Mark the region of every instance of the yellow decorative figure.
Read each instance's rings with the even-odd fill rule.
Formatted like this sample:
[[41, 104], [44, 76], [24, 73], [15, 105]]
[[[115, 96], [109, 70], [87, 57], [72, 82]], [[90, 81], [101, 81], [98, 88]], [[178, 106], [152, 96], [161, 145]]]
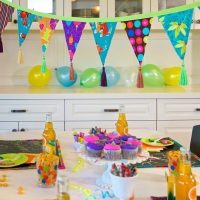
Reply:
[[38, 87], [42, 87], [46, 85], [47, 85], [50, 80], [52, 75], [51, 74], [51, 70], [47, 68], [46, 72], [42, 72], [41, 70], [41, 66], [39, 65], [37, 65], [33, 67], [30, 71], [28, 75], [28, 80], [30, 85]]
[[163, 69], [163, 73], [165, 81], [165, 84], [171, 86], [178, 86], [179, 84], [180, 79], [181, 67], [179, 67], [173, 66], [175, 67], [171, 67]]

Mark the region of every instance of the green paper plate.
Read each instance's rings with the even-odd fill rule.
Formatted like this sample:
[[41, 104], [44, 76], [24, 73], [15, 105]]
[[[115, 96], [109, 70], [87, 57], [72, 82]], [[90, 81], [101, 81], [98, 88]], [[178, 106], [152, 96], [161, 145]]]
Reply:
[[0, 154], [0, 168], [4, 168], [17, 166], [27, 162], [28, 158], [25, 154], [21, 153], [8, 153], [6, 154]]
[[159, 138], [142, 138], [141, 141], [142, 142], [145, 144], [156, 147], [165, 147], [173, 145], [175, 143], [172, 141], [170, 139], [168, 144], [164, 144], [157, 142], [153, 142]]

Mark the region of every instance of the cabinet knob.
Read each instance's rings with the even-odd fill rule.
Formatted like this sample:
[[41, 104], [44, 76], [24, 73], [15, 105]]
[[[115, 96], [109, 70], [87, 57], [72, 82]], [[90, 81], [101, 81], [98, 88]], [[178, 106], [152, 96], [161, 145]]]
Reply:
[[21, 128], [20, 130], [21, 132], [25, 132], [27, 130], [25, 128]]
[[25, 109], [12, 109], [11, 112], [14, 113], [26, 113], [28, 111]]
[[17, 132], [17, 129], [12, 129], [12, 132]]
[[200, 108], [196, 108], [196, 112], [197, 110], [199, 113], [200, 109]]
[[119, 112], [119, 109], [104, 109], [104, 112]]
[[195, 20], [191, 21], [194, 22], [196, 24], [200, 24], [200, 19]]
[[14, 24], [17, 24], [18, 22], [17, 18], [16, 20], [15, 18], [13, 21]]

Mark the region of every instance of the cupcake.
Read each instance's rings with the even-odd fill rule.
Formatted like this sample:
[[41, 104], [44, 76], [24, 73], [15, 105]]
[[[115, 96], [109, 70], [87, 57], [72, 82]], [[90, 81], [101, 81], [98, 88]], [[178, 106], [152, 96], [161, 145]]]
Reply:
[[123, 159], [129, 159], [129, 160], [133, 159], [137, 156], [138, 148], [137, 146], [132, 144], [127, 143], [122, 145], [121, 144], [122, 154]]
[[116, 132], [112, 132], [106, 135], [112, 140], [116, 139], [114, 138], [119, 138], [121, 136]]
[[142, 142], [140, 140], [129, 138], [127, 142], [128, 143], [134, 145], [138, 147], [138, 153], [140, 154], [142, 151]]
[[92, 157], [101, 157], [101, 154], [104, 147], [104, 145], [99, 143], [87, 143], [86, 148], [88, 155]]
[[93, 135], [88, 135], [84, 137], [84, 140], [85, 144], [90, 143], [94, 143], [98, 141], [99, 139], [97, 136]]
[[120, 145], [116, 145], [114, 142], [110, 144], [107, 144], [105, 145], [103, 150], [104, 152], [105, 158], [108, 160], [116, 160], [121, 159], [121, 149]]

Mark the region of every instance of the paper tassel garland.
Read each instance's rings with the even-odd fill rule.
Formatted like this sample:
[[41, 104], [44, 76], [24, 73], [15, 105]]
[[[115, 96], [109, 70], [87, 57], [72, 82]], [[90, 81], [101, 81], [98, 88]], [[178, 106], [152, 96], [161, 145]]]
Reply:
[[62, 21], [65, 35], [66, 42], [69, 54], [70, 60], [70, 80], [74, 80], [74, 75], [73, 58], [75, 53], [83, 31], [86, 23], [85, 22], [67, 21]]
[[1, 35], [8, 22], [12, 20], [12, 15], [14, 11], [14, 8], [8, 5], [7, 5], [2, 2], [0, 2], [0, 53], [4, 52], [3, 51], [3, 45]]
[[123, 22], [122, 22], [128, 37], [136, 56], [139, 63], [138, 73], [137, 82], [137, 87], [139, 88], [143, 88], [144, 86], [142, 74], [142, 64], [145, 52], [145, 48], [147, 43], [151, 28], [152, 18], [146, 18], [144, 19], [134, 20]]
[[91, 28], [93, 33], [97, 48], [103, 67], [101, 77], [101, 86], [105, 87], [106, 85], [107, 87], [107, 81], [105, 69], [105, 60], [111, 43], [116, 27], [117, 22], [96, 22], [98, 23], [93, 22], [95, 23], [90, 23]]
[[19, 45], [18, 62], [20, 64], [24, 63], [23, 62], [22, 50], [21, 47], [26, 38], [26, 37], [35, 18], [35, 15], [32, 14], [24, 11], [18, 10], [17, 9], [18, 23], [18, 33]]
[[159, 20], [163, 26], [163, 27], [169, 38], [171, 43], [173, 46], [177, 54], [182, 61], [182, 67], [180, 81], [180, 85], [184, 86], [187, 85], [188, 85], [188, 78], [187, 73], [185, 67], [184, 61], [188, 39], [191, 28], [193, 13], [193, 9], [190, 9], [185, 11], [169, 14], [164, 16], [160, 16], [159, 19]]
[[39, 24], [41, 40], [42, 47], [42, 51], [43, 55], [42, 59], [41, 72], [44, 73], [45, 73], [47, 68], [46, 63], [46, 51], [51, 38], [54, 31], [59, 20], [55, 19], [53, 19], [42, 17], [44, 18], [39, 19]]

